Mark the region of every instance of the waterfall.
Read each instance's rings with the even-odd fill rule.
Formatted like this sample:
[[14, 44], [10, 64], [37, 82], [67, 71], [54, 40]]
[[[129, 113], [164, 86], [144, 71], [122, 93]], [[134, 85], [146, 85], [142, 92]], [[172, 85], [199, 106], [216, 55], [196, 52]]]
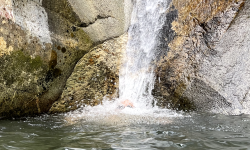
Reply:
[[154, 87], [154, 83], [155, 79], [154, 70], [155, 69], [154, 62], [157, 56], [157, 48], [160, 44], [160, 33], [165, 21], [166, 12], [168, 8], [169, 4], [168, 0], [136, 0], [134, 6], [132, 14], [131, 23], [128, 33], [129, 39], [127, 46], [123, 64], [120, 71], [119, 86], [119, 99], [122, 100], [128, 99], [134, 103], [140, 103], [138, 104], [148, 105], [153, 102], [153, 97], [151, 92]]

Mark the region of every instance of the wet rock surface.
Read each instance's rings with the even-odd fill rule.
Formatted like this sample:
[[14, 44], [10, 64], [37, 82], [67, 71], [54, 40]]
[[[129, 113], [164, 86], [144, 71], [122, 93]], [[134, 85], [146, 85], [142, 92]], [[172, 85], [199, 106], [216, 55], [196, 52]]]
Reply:
[[[42, 1], [38, 0], [22, 1], [0, 0], [0, 68], [0, 117], [14, 117], [31, 115], [35, 115], [48, 112], [53, 103], [59, 98], [66, 84], [67, 79], [71, 75], [76, 63], [94, 47], [98, 43], [122, 34], [120, 31], [118, 35], [106, 36], [101, 40], [96, 41], [78, 25], [82, 23], [81, 17], [76, 13], [78, 8], [73, 7], [69, 1], [65, 0], [58, 0]], [[116, 29], [120, 25], [124, 33], [125, 29], [123, 24], [115, 24]], [[123, 11], [122, 3], [117, 11]]]
[[110, 100], [114, 98], [118, 97], [119, 77], [119, 71], [121, 63], [121, 60], [125, 50], [127, 41], [127, 33], [119, 37], [105, 42], [95, 47], [78, 62], [73, 72], [66, 82], [66, 85], [61, 96], [59, 100], [55, 102], [50, 110], [50, 113], [54, 113], [65, 112], [89, 105], [94, 106], [101, 104], [104, 98]]
[[[58, 17], [61, 22], [57, 29], [58, 32], [54, 32], [52, 24], [54, 20], [50, 20], [52, 14], [47, 13], [40, 2], [36, 1], [14, 1], [7, 4], [5, 0], [6, 5], [5, 9], [9, 11], [9, 18], [4, 15], [1, 16], [0, 23], [1, 48], [0, 49], [0, 66], [1, 70], [0, 79], [0, 106], [0, 116], [10, 117], [17, 116], [34, 115], [47, 112], [51, 106], [53, 102], [57, 100], [61, 93], [67, 79], [74, 67], [74, 65], [83, 55], [87, 53], [93, 44], [91, 40], [84, 31], [77, 29], [73, 31], [70, 25], [71, 25], [66, 19], [60, 18], [60, 14], [56, 14], [53, 18]], [[57, 33], [62, 33], [59, 37]], [[69, 33], [65, 31], [69, 29]]]
[[[111, 99], [118, 96], [119, 68], [127, 40], [127, 35], [122, 35], [127, 29], [129, 25], [130, 15], [133, 1], [129, 0], [118, 1], [110, 0], [90, 0], [85, 3], [79, 0], [38, 0], [22, 1], [0, 0], [0, 117], [5, 117], [33, 115], [49, 112], [53, 113], [74, 110], [85, 105], [97, 105], [102, 103], [103, 98]], [[250, 21], [250, 2], [246, 0], [172, 0], [168, 11], [160, 40], [161, 44], [157, 49], [157, 62], [155, 88], [152, 93], [157, 100], [157, 105], [180, 110], [190, 110], [211, 111], [228, 114], [244, 113], [244, 109], [250, 107], [249, 84], [249, 49], [250, 33], [249, 29]]]
[[157, 79], [155, 85], [154, 95], [159, 100], [158, 105], [165, 107], [169, 107], [181, 110], [191, 110], [212, 111], [229, 114], [233, 114], [232, 109], [242, 107], [240, 103], [248, 91], [247, 62], [248, 51], [249, 47], [246, 42], [249, 37], [249, 33], [247, 27], [249, 23], [248, 15], [249, 13], [249, 2], [244, 0], [232, 1], [220, 1], [216, 0], [210, 1], [201, 1], [189, 1], [183, 2], [172, 1], [172, 8], [178, 10], [178, 17], [172, 22], [172, 26], [170, 30], [174, 30], [173, 39], [168, 44], [169, 49], [159, 62], [157, 71]]

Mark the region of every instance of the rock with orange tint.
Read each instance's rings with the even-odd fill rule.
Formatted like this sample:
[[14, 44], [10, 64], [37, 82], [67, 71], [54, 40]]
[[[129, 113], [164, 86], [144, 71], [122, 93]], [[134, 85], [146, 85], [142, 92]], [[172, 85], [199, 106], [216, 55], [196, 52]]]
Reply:
[[0, 0], [0, 16], [5, 18], [7, 19], [14, 20], [12, 6], [12, 2], [9, 0]]

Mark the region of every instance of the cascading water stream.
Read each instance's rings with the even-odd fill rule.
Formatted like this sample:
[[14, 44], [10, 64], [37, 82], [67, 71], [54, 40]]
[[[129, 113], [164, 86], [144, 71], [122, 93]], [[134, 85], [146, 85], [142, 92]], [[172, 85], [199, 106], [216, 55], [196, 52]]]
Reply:
[[126, 55], [124, 58], [124, 63], [120, 71], [119, 86], [119, 92], [120, 100], [128, 99], [134, 103], [146, 106], [147, 105], [152, 103], [153, 99], [151, 92], [154, 87], [154, 82], [155, 78], [154, 71], [154, 61], [156, 57], [156, 52], [160, 42], [159, 38], [160, 32], [165, 22], [165, 15], [169, 4], [168, 0], [136, 0], [134, 6], [132, 14], [131, 25], [128, 32], [129, 38], [126, 51]]
[[[151, 105], [154, 99], [151, 92], [154, 87], [155, 77], [154, 73], [155, 65], [154, 66], [155, 60], [158, 56], [160, 45], [161, 32], [165, 23], [167, 10], [169, 6], [168, 0], [135, 0], [134, 7], [132, 14], [131, 24], [128, 35], [129, 37], [127, 45], [126, 54], [124, 57], [124, 62], [122, 68], [121, 66], [119, 81], [119, 98], [114, 101], [109, 101], [104, 99], [103, 104], [93, 107], [89, 106], [74, 112], [68, 114], [67, 117], [68, 122], [72, 122], [85, 119], [91, 122], [113, 124], [120, 125], [138, 123], [145, 123], [149, 124], [154, 123], [166, 124], [170, 122], [172, 117], [181, 117], [182, 115], [175, 112], [175, 111], [167, 109], [160, 109]], [[124, 109], [119, 109], [119, 106], [123, 100], [129, 100], [133, 102], [134, 108], [125, 107]]]
[[[154, 87], [155, 77], [154, 71], [155, 67], [155, 61], [159, 54], [162, 32], [166, 19], [166, 15], [169, 5], [168, 0], [135, 0], [134, 7], [132, 14], [131, 25], [128, 34], [129, 37], [126, 49], [126, 53], [124, 57], [124, 61], [120, 71], [119, 84], [119, 98], [114, 101], [104, 100], [102, 104], [94, 107], [88, 106], [73, 112], [67, 114], [66, 120], [70, 123], [79, 120], [86, 120], [89, 122], [101, 123], [107, 124], [124, 125], [136, 123], [140, 123], [155, 124], [153, 123], [167, 124], [171, 121], [173, 117], [182, 117], [182, 114], [176, 113], [175, 111], [167, 109], [160, 109], [151, 105], [154, 99], [151, 92]], [[124, 109], [120, 109], [119, 107], [124, 100], [132, 101], [134, 108], [124, 107]]]

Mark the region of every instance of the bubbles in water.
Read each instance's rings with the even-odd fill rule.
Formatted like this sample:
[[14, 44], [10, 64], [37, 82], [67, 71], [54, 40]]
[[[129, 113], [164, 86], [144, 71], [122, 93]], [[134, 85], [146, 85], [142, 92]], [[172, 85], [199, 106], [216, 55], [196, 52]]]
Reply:
[[[136, 0], [132, 14], [131, 26], [128, 32], [129, 36], [129, 40], [127, 45], [126, 54], [123, 65], [120, 70], [119, 85], [119, 96], [121, 97], [113, 102], [109, 101], [105, 101], [102, 105], [94, 107], [88, 106], [77, 111], [66, 114], [66, 119], [69, 124], [77, 122], [78, 120], [102, 124], [119, 125], [142, 124], [163, 124], [170, 123], [172, 117], [179, 117], [182, 115], [167, 109], [159, 109], [153, 105], [154, 99], [151, 92], [154, 87], [155, 76], [154, 73], [154, 66], [153, 62], [157, 54], [157, 48], [159, 45], [159, 36], [162, 28], [165, 22], [166, 12], [169, 6], [168, 0]], [[123, 104], [125, 99], [128, 102], [131, 107], [125, 107], [129, 104]], [[124, 106], [119, 108], [119, 104]]]
[[182, 114], [176, 112], [172, 110], [164, 109], [160, 109], [156, 107], [147, 108], [145, 107], [141, 108], [139, 104], [140, 103], [135, 103], [135, 107], [134, 108], [126, 107], [123, 109], [121, 109], [117, 106], [119, 106], [119, 100], [117, 101], [104, 101], [103, 105], [96, 106], [94, 107], [88, 106], [84, 108], [79, 109], [73, 112], [66, 113], [65, 116], [67, 123], [68, 124], [83, 123], [85, 122], [90, 123], [92, 122], [96, 124], [110, 125], [123, 126], [121, 125], [143, 124], [166, 124], [171, 123], [171, 120], [175, 117], [182, 117]]
[[[129, 36], [129, 40], [127, 45], [126, 54], [123, 65], [120, 70], [119, 85], [119, 96], [121, 97], [113, 102], [109, 101], [105, 101], [103, 105], [92, 107], [88, 106], [77, 111], [66, 114], [66, 119], [69, 124], [80, 122], [92, 122], [100, 124], [117, 125], [144, 124], [163, 124], [170, 123], [173, 117], [179, 117], [183, 115], [167, 109], [160, 109], [157, 107], [153, 107], [154, 97], [150, 94], [154, 86], [155, 77], [154, 72], [154, 66], [153, 61], [155, 60], [157, 53], [157, 49], [159, 45], [159, 36], [162, 28], [165, 22], [166, 12], [169, 6], [168, 0], [136, 0], [132, 14], [131, 26], [128, 32]], [[129, 103], [133, 104], [124, 104], [125, 99]], [[132, 107], [126, 107], [126, 105], [130, 105]], [[122, 107], [118, 106], [122, 105]]]

